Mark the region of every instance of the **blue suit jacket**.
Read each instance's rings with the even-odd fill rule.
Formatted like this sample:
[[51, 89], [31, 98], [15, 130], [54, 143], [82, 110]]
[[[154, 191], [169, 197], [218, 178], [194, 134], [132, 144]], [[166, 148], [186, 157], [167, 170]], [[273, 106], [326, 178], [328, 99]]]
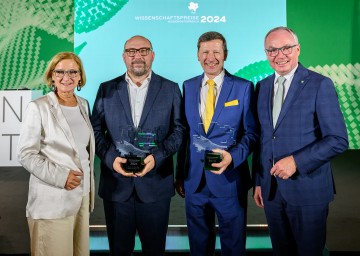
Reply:
[[[250, 187], [250, 176], [247, 158], [251, 151], [257, 139], [256, 124], [254, 116], [254, 103], [253, 98], [254, 86], [250, 81], [237, 77], [225, 72], [225, 77], [208, 133], [205, 133], [199, 111], [200, 91], [203, 75], [198, 76], [184, 82], [183, 87], [184, 104], [186, 117], [189, 131], [188, 138], [188, 143], [184, 150], [179, 153], [177, 178], [185, 179], [185, 190], [186, 194], [195, 192], [199, 185], [203, 172], [205, 151], [200, 149], [196, 141], [202, 140], [205, 144], [210, 142], [227, 147], [227, 151], [231, 154], [233, 162], [221, 175], [214, 174], [209, 171], [205, 171], [207, 185], [214, 196], [221, 197], [235, 196], [239, 195], [241, 191], [247, 191]], [[185, 160], [181, 155], [186, 154]]]
[[156, 142], [158, 146], [150, 151], [155, 159], [156, 165], [154, 169], [141, 178], [131, 178], [122, 176], [113, 170], [113, 164], [114, 160], [119, 154], [115, 146], [115, 142], [131, 139], [136, 141], [136, 130], [133, 123], [127, 85], [125, 78], [125, 74], [110, 81], [102, 83], [99, 88], [95, 102], [91, 119], [94, 131], [96, 143], [96, 153], [101, 160], [101, 173], [99, 189], [99, 194], [103, 199], [120, 202], [127, 200], [135, 188], [138, 195], [143, 202], [154, 202], [174, 195], [173, 174], [173, 154], [177, 152], [182, 142], [184, 130], [181, 102], [181, 93], [177, 84], [157, 75], [153, 72], [151, 78], [138, 130], [143, 131], [150, 131], [156, 133]]
[[254, 153], [255, 164], [253, 168], [256, 185], [261, 186], [263, 199], [268, 200], [273, 176], [269, 175], [273, 164], [287, 156], [293, 155], [297, 166], [297, 171], [290, 179], [284, 180], [277, 178], [277, 186], [285, 200], [292, 205], [309, 205], [329, 202], [333, 199], [335, 190], [330, 163], [330, 159], [346, 150], [348, 146], [347, 132], [333, 83], [330, 79], [315, 72], [309, 70], [299, 64], [286, 97], [275, 128], [272, 123], [272, 106], [274, 74], [259, 82], [257, 86], [257, 111], [261, 132], [259, 149]]

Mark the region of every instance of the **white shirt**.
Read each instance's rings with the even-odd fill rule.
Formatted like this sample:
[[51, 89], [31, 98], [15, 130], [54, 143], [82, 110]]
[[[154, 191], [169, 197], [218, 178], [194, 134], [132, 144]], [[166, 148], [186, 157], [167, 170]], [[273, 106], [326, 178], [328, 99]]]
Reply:
[[79, 106], [71, 107], [60, 105], [62, 111], [69, 125], [74, 138], [75, 142], [77, 146], [81, 162], [83, 175], [82, 179], [83, 189], [83, 196], [89, 195], [90, 190], [90, 167], [89, 154], [87, 148], [89, 144], [90, 138], [90, 131], [80, 111]]
[[[289, 90], [292, 80], [293, 80], [294, 74], [298, 66], [298, 64], [296, 67], [287, 74], [283, 76], [286, 79], [284, 83], [284, 102]], [[275, 73], [274, 85], [273, 96], [273, 102], [275, 97], [278, 87], [278, 79], [280, 76], [276, 71]]]
[[[207, 82], [210, 78], [207, 77], [206, 74], [205, 74], [201, 84], [200, 95], [199, 110], [202, 120], [205, 115], [205, 108], [206, 98], [208, 93], [209, 87], [207, 83]], [[214, 87], [216, 100], [215, 101], [215, 109], [218, 100], [224, 79], [225, 73], [224, 69], [219, 75], [212, 79], [215, 82], [216, 86]]]
[[132, 119], [135, 126], [137, 128], [139, 124], [143, 109], [147, 94], [149, 85], [151, 78], [151, 72], [149, 75], [142, 83], [140, 86], [137, 86], [126, 73], [125, 78], [128, 84], [128, 89], [130, 105], [131, 109]]

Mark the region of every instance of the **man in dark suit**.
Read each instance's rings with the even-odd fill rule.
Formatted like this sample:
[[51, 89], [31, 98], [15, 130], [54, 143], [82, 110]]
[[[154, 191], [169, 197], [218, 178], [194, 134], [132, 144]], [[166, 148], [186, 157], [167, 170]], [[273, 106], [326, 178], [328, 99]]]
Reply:
[[269, 227], [273, 250], [275, 255], [301, 255], [306, 256], [321, 255], [325, 245], [326, 235], [326, 221], [330, 202], [334, 197], [334, 185], [330, 161], [334, 157], [345, 151], [348, 147], [347, 132], [333, 83], [330, 79], [303, 67], [298, 61], [300, 46], [297, 36], [291, 29], [284, 27], [278, 27], [269, 31], [265, 38], [265, 51], [270, 65], [275, 70], [274, 74], [259, 82], [257, 86], [257, 112], [260, 125], [260, 144], [258, 150], [254, 154], [255, 163], [253, 167], [255, 181], [254, 200], [257, 205], [264, 208]]
[[[191, 255], [196, 256], [213, 255], [215, 248], [215, 212], [218, 219], [222, 255], [245, 255], [246, 227], [247, 193], [251, 186], [249, 169], [247, 159], [257, 139], [256, 124], [254, 116], [253, 85], [250, 81], [231, 75], [223, 68], [227, 55], [226, 39], [219, 32], [207, 32], [200, 36], [198, 43], [198, 59], [205, 73], [184, 82], [183, 91], [185, 111], [188, 129], [187, 145], [178, 153], [178, 168], [176, 186], [178, 193], [185, 198], [187, 222]], [[212, 168], [205, 167], [207, 159], [213, 161], [211, 154], [207, 154], [208, 151], [218, 153], [219, 163], [211, 163]], [[208, 99], [213, 97], [209, 104]], [[209, 115], [209, 105], [211, 110]]]
[[182, 142], [185, 127], [182, 122], [181, 93], [178, 85], [152, 72], [151, 68], [155, 54], [150, 41], [143, 36], [135, 36], [127, 40], [124, 46], [123, 59], [127, 68], [127, 72], [121, 76], [101, 84], [98, 91], [91, 118], [96, 140], [96, 153], [101, 160], [101, 172], [99, 190], [99, 195], [103, 199], [110, 251], [111, 255], [131, 255], [134, 248], [136, 230], [142, 243], [142, 255], [163, 255], [165, 250], [165, 244], [169, 215], [170, 199], [174, 195], [173, 172], [173, 154], [177, 152]]

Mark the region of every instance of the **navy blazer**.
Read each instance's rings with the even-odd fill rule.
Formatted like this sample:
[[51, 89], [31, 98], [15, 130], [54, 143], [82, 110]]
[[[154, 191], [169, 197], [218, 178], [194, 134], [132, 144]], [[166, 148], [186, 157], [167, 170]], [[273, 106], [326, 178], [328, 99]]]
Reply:
[[286, 201], [293, 205], [309, 205], [329, 202], [333, 199], [335, 190], [330, 161], [335, 156], [345, 151], [348, 147], [347, 132], [343, 116], [340, 109], [336, 91], [333, 83], [329, 78], [307, 69], [299, 64], [286, 97], [275, 128], [272, 123], [272, 109], [273, 89], [275, 74], [268, 77], [258, 83], [256, 91], [257, 99], [257, 112], [261, 130], [260, 144], [256, 153], [253, 170], [255, 174], [255, 185], [261, 186], [263, 199], [268, 200], [270, 192], [271, 180], [275, 178], [270, 175], [270, 170], [277, 161], [293, 154], [297, 167], [297, 171], [291, 178], [284, 180], [276, 177], [278, 188]]
[[211, 124], [207, 133], [205, 133], [200, 115], [199, 107], [200, 99], [200, 90], [204, 74], [193, 78], [184, 82], [183, 87], [183, 92], [185, 112], [189, 131], [187, 138], [187, 146], [179, 153], [177, 179], [184, 179], [185, 193], [194, 193], [198, 187], [203, 173], [205, 151], [199, 148], [199, 139], [204, 141], [204, 145], [212, 143], [223, 146], [232, 156], [232, 163], [220, 176], [209, 171], [205, 171], [207, 185], [214, 196], [221, 197], [237, 196], [242, 192], [246, 191], [251, 187], [249, 167], [247, 161], [247, 157], [251, 152], [257, 139], [257, 132], [255, 119], [254, 117], [255, 107], [253, 98], [254, 94], [254, 86], [250, 81], [234, 76], [225, 71], [225, 75], [220, 94], [218, 98]]
[[[184, 132], [185, 128], [182, 120], [181, 93], [177, 84], [158, 75], [153, 72], [151, 78], [143, 110], [138, 129], [134, 128], [125, 74], [112, 80], [102, 83], [99, 88], [95, 102], [91, 119], [94, 131], [96, 144], [96, 153], [99, 157], [101, 161], [101, 172], [99, 190], [99, 196], [106, 200], [119, 202], [127, 200], [133, 192], [135, 187], [138, 196], [144, 203], [154, 202], [174, 195], [173, 174], [174, 170], [173, 165], [173, 154], [177, 152], [182, 142]], [[151, 152], [155, 159], [155, 168], [141, 178], [126, 177], [114, 171], [112, 166], [115, 158], [120, 155], [114, 144], [119, 141], [127, 140], [130, 133], [133, 141], [137, 130], [140, 131], [150, 131], [156, 133], [156, 139], [157, 147], [152, 149]]]

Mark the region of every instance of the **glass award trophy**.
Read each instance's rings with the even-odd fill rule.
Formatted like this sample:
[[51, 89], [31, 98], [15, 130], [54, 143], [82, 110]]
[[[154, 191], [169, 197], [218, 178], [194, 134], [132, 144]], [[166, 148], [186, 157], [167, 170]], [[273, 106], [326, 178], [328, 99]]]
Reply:
[[220, 169], [212, 166], [212, 163], [217, 163], [221, 162], [222, 158], [222, 157], [221, 153], [209, 151], [207, 150], [205, 151], [204, 168], [206, 170], [212, 170], [216, 171]]
[[[204, 152], [204, 170], [216, 171], [220, 169], [212, 166], [213, 163], [218, 163], [222, 161], [222, 157], [221, 153], [213, 152], [212, 149], [220, 149], [227, 150], [230, 146], [235, 144], [234, 133], [236, 130], [228, 125], [223, 125], [221, 126], [217, 123], [213, 123], [216, 127], [213, 128], [223, 130], [219, 133], [222, 134], [221, 138], [216, 141], [212, 141], [204, 136], [194, 134], [192, 140], [193, 145], [195, 146], [198, 152]], [[198, 128], [203, 130], [203, 124], [198, 124], [202, 126]]]
[[116, 142], [116, 147], [120, 154], [120, 157], [127, 159], [126, 163], [122, 164], [122, 168], [129, 173], [134, 173], [141, 172], [144, 167], [144, 160], [150, 153], [150, 149], [157, 147], [156, 140], [156, 134], [152, 132], [135, 130], [135, 128], [130, 128], [126, 131], [122, 131], [122, 136], [123, 140]]

